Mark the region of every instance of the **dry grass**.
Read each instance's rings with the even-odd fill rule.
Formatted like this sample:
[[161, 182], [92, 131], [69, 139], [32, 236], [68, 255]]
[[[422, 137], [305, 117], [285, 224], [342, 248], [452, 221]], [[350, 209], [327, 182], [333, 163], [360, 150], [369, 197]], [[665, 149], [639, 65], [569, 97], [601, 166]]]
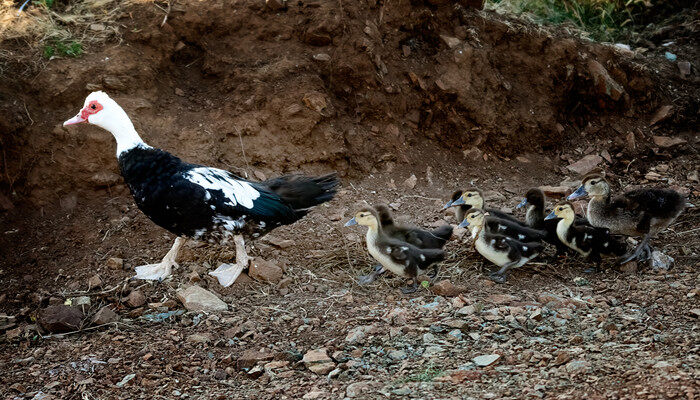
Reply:
[[49, 8], [44, 2], [32, 1], [22, 12], [18, 12], [18, 4], [11, 0], [0, 0], [0, 76], [12, 63], [24, 66], [20, 71], [28, 72], [35, 71], [50, 59], [58, 57], [77, 57], [92, 46], [120, 38], [122, 28], [117, 21], [127, 7], [136, 1], [104, 0], [74, 0], [66, 3], [54, 4]]

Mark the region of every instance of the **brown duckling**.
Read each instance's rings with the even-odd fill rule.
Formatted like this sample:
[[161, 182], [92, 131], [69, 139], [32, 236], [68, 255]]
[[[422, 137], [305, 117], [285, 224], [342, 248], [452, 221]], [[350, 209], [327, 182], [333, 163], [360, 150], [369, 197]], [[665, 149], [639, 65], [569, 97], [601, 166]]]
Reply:
[[360, 225], [367, 226], [366, 244], [369, 252], [375, 260], [379, 262], [383, 268], [403, 277], [412, 278], [413, 285], [401, 289], [404, 294], [415, 292], [418, 286], [416, 278], [434, 264], [445, 259], [446, 253], [440, 249], [421, 249], [409, 243], [391, 237], [385, 234], [381, 226], [378, 213], [372, 208], [366, 207], [356, 212], [354, 217], [345, 224], [345, 226]]
[[610, 190], [610, 186], [602, 174], [594, 173], [584, 177], [581, 185], [575, 192], [568, 196], [569, 201], [586, 195], [591, 198], [588, 204], [587, 213], [588, 220], [593, 226], [608, 228], [612, 233], [630, 236], [643, 236], [642, 240], [633, 252], [622, 257], [619, 263], [624, 263], [636, 258], [646, 262], [651, 256], [652, 250], [648, 242], [654, 236], [669, 226], [684, 210], [687, 200], [679, 193], [671, 189], [653, 188], [642, 188], [627, 191], [612, 198]]

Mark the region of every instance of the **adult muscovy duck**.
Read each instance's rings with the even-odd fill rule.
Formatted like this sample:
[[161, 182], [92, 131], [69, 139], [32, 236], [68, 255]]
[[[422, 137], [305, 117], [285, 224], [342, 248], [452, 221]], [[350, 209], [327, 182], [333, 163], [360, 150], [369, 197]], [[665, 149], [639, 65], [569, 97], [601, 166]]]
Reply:
[[136, 267], [136, 279], [161, 280], [170, 275], [172, 267], [177, 266], [176, 257], [186, 238], [224, 243], [232, 237], [236, 246], [236, 264], [224, 264], [210, 274], [215, 276], [223, 286], [230, 286], [249, 264], [244, 239], [256, 238], [281, 225], [291, 224], [304, 216], [311, 207], [329, 201], [334, 197], [339, 181], [334, 173], [318, 177], [287, 175], [261, 182], [251, 182], [224, 170], [185, 162], [168, 152], [148, 146], [139, 136], [125, 111], [103, 91], [90, 93], [78, 115], [64, 122], [64, 126], [82, 123], [94, 124], [112, 133], [117, 143], [117, 156], [121, 173], [139, 209], [154, 222], [177, 236], [172, 248], [160, 263]]

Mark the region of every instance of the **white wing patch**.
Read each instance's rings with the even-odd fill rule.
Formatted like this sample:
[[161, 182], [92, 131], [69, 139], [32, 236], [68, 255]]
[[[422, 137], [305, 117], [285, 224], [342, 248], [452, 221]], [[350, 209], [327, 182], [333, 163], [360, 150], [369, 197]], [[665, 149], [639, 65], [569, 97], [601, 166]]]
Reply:
[[518, 233], [518, 237], [521, 241], [522, 240], [525, 238], [525, 235], [519, 234]]
[[[260, 193], [247, 182], [238, 180], [234, 178], [226, 171], [220, 169], [204, 167], [198, 167], [187, 171], [184, 175], [186, 179], [208, 190], [221, 190], [231, 206], [235, 206], [239, 204], [249, 209], [254, 207], [253, 201], [260, 197]], [[211, 195], [207, 190], [206, 200], [210, 199]]]

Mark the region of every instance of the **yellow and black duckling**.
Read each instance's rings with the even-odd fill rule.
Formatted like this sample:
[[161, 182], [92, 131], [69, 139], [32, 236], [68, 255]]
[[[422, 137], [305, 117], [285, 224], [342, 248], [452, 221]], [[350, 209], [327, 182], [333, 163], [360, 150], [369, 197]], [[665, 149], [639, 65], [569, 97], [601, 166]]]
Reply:
[[544, 246], [540, 243], [534, 242], [522, 242], [506, 236], [492, 233], [484, 228], [487, 216], [482, 209], [472, 209], [467, 214], [462, 222], [459, 226], [468, 228], [474, 241], [475, 248], [480, 254], [493, 263], [500, 267], [500, 270], [489, 275], [492, 280], [498, 283], [504, 283], [507, 278], [507, 274], [510, 269], [520, 267], [540, 254], [543, 250]]
[[363, 208], [356, 212], [354, 217], [344, 225], [349, 226], [358, 224], [368, 227], [366, 238], [367, 248], [372, 257], [381, 264], [383, 268], [397, 275], [413, 279], [413, 285], [401, 289], [404, 294], [415, 292], [418, 286], [416, 278], [419, 274], [423, 274], [431, 265], [445, 259], [445, 252], [440, 249], [421, 249], [409, 243], [390, 237], [383, 232], [378, 213], [373, 208]]
[[[484, 196], [482, 191], [476, 188], [470, 188], [463, 191], [458, 196], [459, 191], [453, 194], [453, 199], [444, 206], [443, 209], [459, 206], [461, 211], [463, 206], [467, 207], [466, 211], [473, 209], [481, 209], [486, 212], [495, 217], [513, 222], [524, 226], [524, 224], [512, 215], [496, 209], [484, 208]], [[459, 212], [458, 214], [458, 220], [462, 221], [464, 218], [459, 219]]]
[[[447, 224], [439, 227], [431, 231], [421, 229], [411, 225], [397, 224], [394, 220], [392, 212], [386, 204], [378, 204], [374, 208], [377, 212], [382, 229], [387, 236], [403, 241], [407, 242], [419, 248], [435, 248], [439, 249], [443, 248], [452, 235], [453, 227]], [[357, 278], [360, 285], [365, 285], [374, 281], [375, 279], [386, 271], [381, 265], [377, 265], [369, 275], [364, 275]]]
[[552, 212], [546, 217], [546, 221], [557, 220], [556, 234], [560, 242], [597, 264], [586, 269], [585, 272], [595, 272], [601, 260], [601, 254], [606, 255], [613, 255], [620, 256], [626, 252], [626, 248], [624, 241], [618, 240], [610, 235], [609, 230], [576, 223], [576, 217], [573, 204], [565, 201], [557, 204]]
[[669, 226], [684, 210], [687, 200], [679, 193], [670, 189], [652, 188], [643, 188], [631, 190], [612, 198], [609, 184], [601, 174], [595, 173], [584, 177], [582, 184], [575, 192], [568, 196], [569, 200], [585, 196], [591, 196], [587, 209], [587, 219], [593, 226], [606, 228], [615, 234], [621, 234], [629, 236], [643, 236], [642, 240], [634, 251], [622, 257], [619, 262], [623, 263], [637, 258], [641, 261], [647, 261], [651, 256], [652, 250], [648, 242], [656, 234]]

